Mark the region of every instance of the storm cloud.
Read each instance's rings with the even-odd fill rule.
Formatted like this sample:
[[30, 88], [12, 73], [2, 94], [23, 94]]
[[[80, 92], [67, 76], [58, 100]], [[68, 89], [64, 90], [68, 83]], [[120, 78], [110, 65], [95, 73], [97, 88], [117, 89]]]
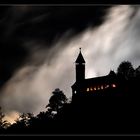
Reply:
[[[86, 78], [105, 75], [112, 69], [116, 71], [117, 68], [120, 63], [125, 60], [131, 61], [135, 68], [140, 65], [140, 56], [139, 37], [140, 31], [139, 27], [140, 23], [140, 8], [126, 5], [121, 6], [105, 7], [98, 6], [82, 7], [32, 7], [28, 6], [22, 7], [10, 7], [4, 12], [6, 16], [1, 16], [1, 23], [7, 31], [3, 33], [3, 44], [4, 46], [6, 41], [9, 45], [8, 49], [10, 50], [7, 57], [1, 57], [2, 64], [5, 66], [3, 71], [7, 70], [1, 79], [4, 81], [1, 85], [1, 103], [5, 112], [15, 111], [16, 112], [30, 112], [37, 113], [42, 110], [44, 110], [52, 91], [56, 88], [60, 88], [69, 98], [71, 95], [71, 86], [75, 80], [75, 67], [74, 62], [79, 52], [78, 48], [82, 46], [82, 52], [86, 62]], [[7, 53], [6, 49], [2, 49], [2, 52]], [[6, 79], [4, 75], [6, 75], [10, 73], [10, 74]], [[5, 26], [9, 26], [12, 25], [12, 27], [6, 28]], [[6, 21], [7, 25], [2, 24]], [[11, 16], [9, 17], [10, 12]]]
[[[19, 68], [29, 61], [34, 57], [39, 55], [35, 53], [32, 57], [33, 52], [41, 51], [39, 50], [43, 49], [47, 49], [46, 53], [39, 59], [40, 60], [34, 63], [39, 64], [44, 60], [43, 56], [47, 56], [47, 53], [51, 47], [52, 49], [54, 45], [65, 33], [65, 40], [63, 42], [68, 40], [75, 35], [81, 32], [89, 26], [96, 27], [94, 26], [100, 25], [103, 21], [103, 16], [105, 15], [106, 11], [109, 7], [109, 6], [94, 7], [78, 6], [41, 6], [19, 5], [14, 5], [12, 6], [1, 6], [0, 9], [1, 12], [0, 17], [0, 32], [1, 30], [0, 39], [1, 37], [0, 44], [0, 67], [1, 65], [0, 73], [2, 73], [0, 76], [0, 87], [12, 77], [14, 72]], [[51, 54], [53, 55], [49, 55], [48, 59], [49, 61], [53, 58], [56, 53]]]

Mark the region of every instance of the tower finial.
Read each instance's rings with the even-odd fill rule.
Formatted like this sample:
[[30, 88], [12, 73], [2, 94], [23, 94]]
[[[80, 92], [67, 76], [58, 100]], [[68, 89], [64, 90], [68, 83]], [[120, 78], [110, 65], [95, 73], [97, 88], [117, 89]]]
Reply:
[[81, 48], [80, 46], [79, 51], [80, 51], [78, 56], [75, 62], [78, 63], [85, 63], [85, 61], [81, 52]]

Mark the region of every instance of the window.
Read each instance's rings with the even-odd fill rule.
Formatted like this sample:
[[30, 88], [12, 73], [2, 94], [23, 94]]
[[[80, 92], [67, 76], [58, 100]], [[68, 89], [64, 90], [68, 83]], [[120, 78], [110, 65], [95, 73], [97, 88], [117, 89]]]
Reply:
[[77, 93], [75, 89], [74, 93]]
[[90, 91], [93, 91], [92, 87], [91, 86]]
[[94, 87], [94, 90], [96, 90], [96, 87]]
[[98, 86], [98, 90], [100, 90], [100, 86]]
[[87, 93], [89, 90], [89, 88], [87, 88]]
[[109, 86], [110, 85], [105, 85], [105, 88], [108, 88]]
[[103, 89], [103, 85], [101, 85], [101, 89]]
[[114, 84], [112, 84], [112, 87], [115, 88], [117, 86]]

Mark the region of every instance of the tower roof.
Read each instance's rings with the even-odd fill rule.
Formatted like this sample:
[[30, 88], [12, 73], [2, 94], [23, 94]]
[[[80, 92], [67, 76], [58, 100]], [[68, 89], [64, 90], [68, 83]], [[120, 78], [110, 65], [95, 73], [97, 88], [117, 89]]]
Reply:
[[85, 63], [85, 61], [81, 52], [81, 48], [79, 48], [80, 50], [79, 54], [75, 62], [76, 63]]

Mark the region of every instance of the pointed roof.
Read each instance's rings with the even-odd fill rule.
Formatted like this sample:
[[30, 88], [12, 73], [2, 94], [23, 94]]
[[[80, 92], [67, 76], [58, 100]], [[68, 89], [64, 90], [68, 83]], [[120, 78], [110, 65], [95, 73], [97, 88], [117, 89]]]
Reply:
[[80, 50], [79, 54], [75, 62], [76, 63], [85, 63], [85, 61], [81, 52], [81, 48], [79, 48]]

